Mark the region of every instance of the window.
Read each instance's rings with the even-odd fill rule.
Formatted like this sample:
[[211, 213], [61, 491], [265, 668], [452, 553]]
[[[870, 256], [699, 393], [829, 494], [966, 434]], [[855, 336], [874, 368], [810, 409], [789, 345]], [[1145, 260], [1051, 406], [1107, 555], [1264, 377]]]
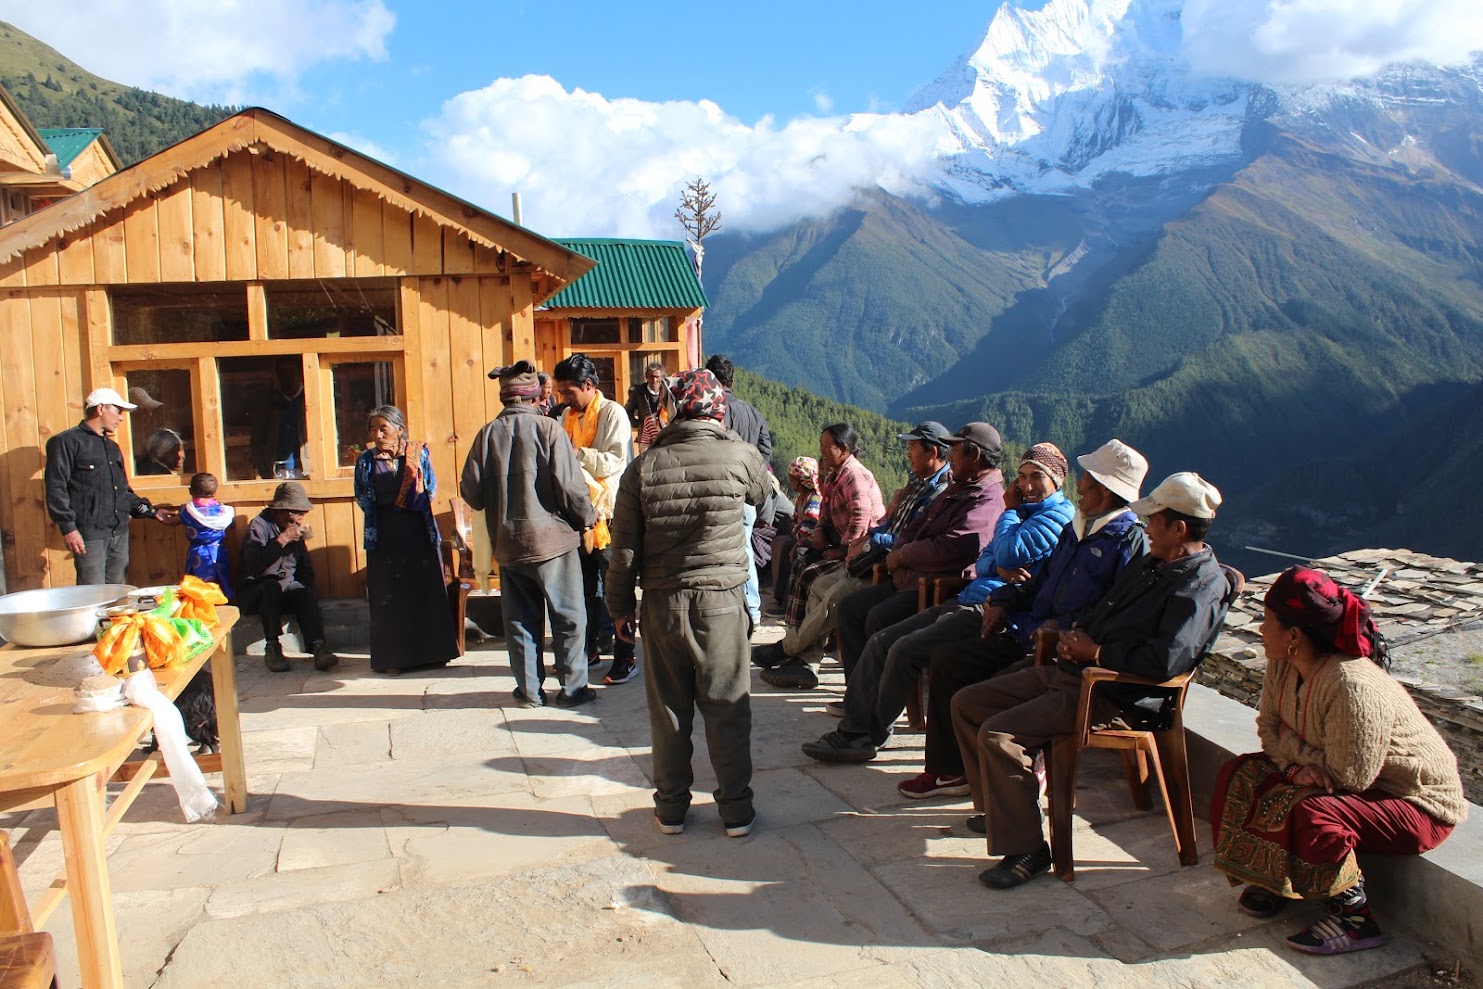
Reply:
[[393, 366], [389, 361], [335, 363], [331, 368], [336, 427], [337, 466], [352, 467], [364, 448], [368, 434], [368, 416], [373, 409], [383, 404], [395, 404], [395, 386]]
[[571, 329], [571, 342], [574, 346], [588, 344], [619, 344], [623, 342], [620, 333], [620, 318], [615, 317], [607, 318], [574, 318], [570, 321]]
[[309, 453], [302, 358], [294, 354], [276, 357], [220, 358], [217, 362], [220, 382], [223, 434], [226, 450], [227, 480], [309, 477], [314, 466]]
[[249, 339], [246, 289], [243, 285], [172, 284], [143, 287], [119, 287], [111, 290], [113, 317], [113, 341], [120, 346], [159, 343], [202, 343]]
[[628, 343], [665, 343], [674, 342], [672, 318], [666, 316], [652, 318], [636, 317], [628, 317]]
[[338, 279], [332, 280], [270, 282], [265, 284], [269, 338], [274, 339], [293, 339], [385, 336], [398, 334], [396, 283], [394, 279]]
[[616, 360], [612, 357], [602, 357], [589, 355], [597, 369], [599, 390], [609, 399], [614, 399], [616, 395]]
[[127, 399], [139, 407], [128, 414], [133, 456], [133, 476], [142, 477], [170, 475], [174, 483], [182, 483], [178, 478], [182, 474], [187, 478], [198, 470], [194, 436], [194, 409], [191, 371], [184, 369], [151, 369], [129, 369], [126, 375]]

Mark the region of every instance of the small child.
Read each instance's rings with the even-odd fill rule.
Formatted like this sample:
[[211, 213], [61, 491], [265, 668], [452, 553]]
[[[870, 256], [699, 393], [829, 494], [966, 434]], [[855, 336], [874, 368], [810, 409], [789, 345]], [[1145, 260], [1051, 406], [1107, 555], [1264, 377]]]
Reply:
[[217, 501], [215, 496], [219, 483], [213, 474], [204, 472], [193, 475], [190, 485], [191, 500], [180, 507], [180, 520], [190, 540], [186, 563], [186, 572], [203, 580], [215, 582], [229, 599], [234, 597], [229, 574], [229, 561], [223, 542], [226, 531], [231, 528], [235, 515], [234, 509]]

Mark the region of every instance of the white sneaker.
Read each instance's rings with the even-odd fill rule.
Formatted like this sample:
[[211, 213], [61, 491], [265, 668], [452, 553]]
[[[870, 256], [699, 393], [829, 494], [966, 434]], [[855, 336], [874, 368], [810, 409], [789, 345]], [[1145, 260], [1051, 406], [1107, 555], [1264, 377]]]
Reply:
[[755, 814], [744, 823], [733, 825], [726, 825], [725, 832], [728, 837], [744, 837], [750, 834], [753, 830], [756, 818]]

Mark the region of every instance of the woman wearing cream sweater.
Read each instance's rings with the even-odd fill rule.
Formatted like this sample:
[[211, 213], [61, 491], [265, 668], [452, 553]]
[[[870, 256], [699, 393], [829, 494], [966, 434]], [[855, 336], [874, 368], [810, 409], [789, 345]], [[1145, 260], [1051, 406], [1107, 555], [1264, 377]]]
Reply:
[[1334, 954], [1380, 946], [1386, 940], [1370, 911], [1355, 853], [1418, 854], [1439, 845], [1467, 813], [1455, 756], [1406, 691], [1385, 672], [1385, 644], [1376, 632], [1366, 603], [1319, 571], [1294, 566], [1279, 577], [1264, 599], [1263, 645], [1268, 664], [1258, 718], [1263, 753], [1238, 757], [1221, 768], [1211, 815], [1215, 839], [1215, 865], [1235, 884], [1248, 883], [1237, 904], [1251, 916], [1272, 917], [1292, 899], [1326, 899], [1331, 915], [1287, 939], [1294, 949], [1317, 954]]

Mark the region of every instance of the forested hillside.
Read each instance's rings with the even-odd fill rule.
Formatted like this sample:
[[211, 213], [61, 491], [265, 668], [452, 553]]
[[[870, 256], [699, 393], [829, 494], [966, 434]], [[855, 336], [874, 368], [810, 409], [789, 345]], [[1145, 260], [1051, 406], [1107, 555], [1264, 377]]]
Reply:
[[122, 85], [95, 76], [48, 46], [0, 20], [0, 83], [11, 93], [35, 127], [102, 127], [124, 166], [135, 163], [235, 113], [239, 107], [205, 106]]
[[[754, 405], [767, 417], [774, 442], [773, 466], [781, 479], [790, 461], [800, 455], [817, 457], [819, 434], [824, 426], [838, 422], [848, 422], [860, 435], [860, 459], [874, 474], [886, 499], [906, 482], [908, 472], [904, 443], [896, 437], [910, 429], [911, 424], [890, 419], [870, 411], [822, 397], [800, 387], [785, 385], [738, 368], [734, 390], [744, 399]], [[1006, 437], [1004, 459], [1006, 476], [1012, 476], [1025, 444]], [[949, 429], [958, 429], [966, 420], [943, 421]]]

